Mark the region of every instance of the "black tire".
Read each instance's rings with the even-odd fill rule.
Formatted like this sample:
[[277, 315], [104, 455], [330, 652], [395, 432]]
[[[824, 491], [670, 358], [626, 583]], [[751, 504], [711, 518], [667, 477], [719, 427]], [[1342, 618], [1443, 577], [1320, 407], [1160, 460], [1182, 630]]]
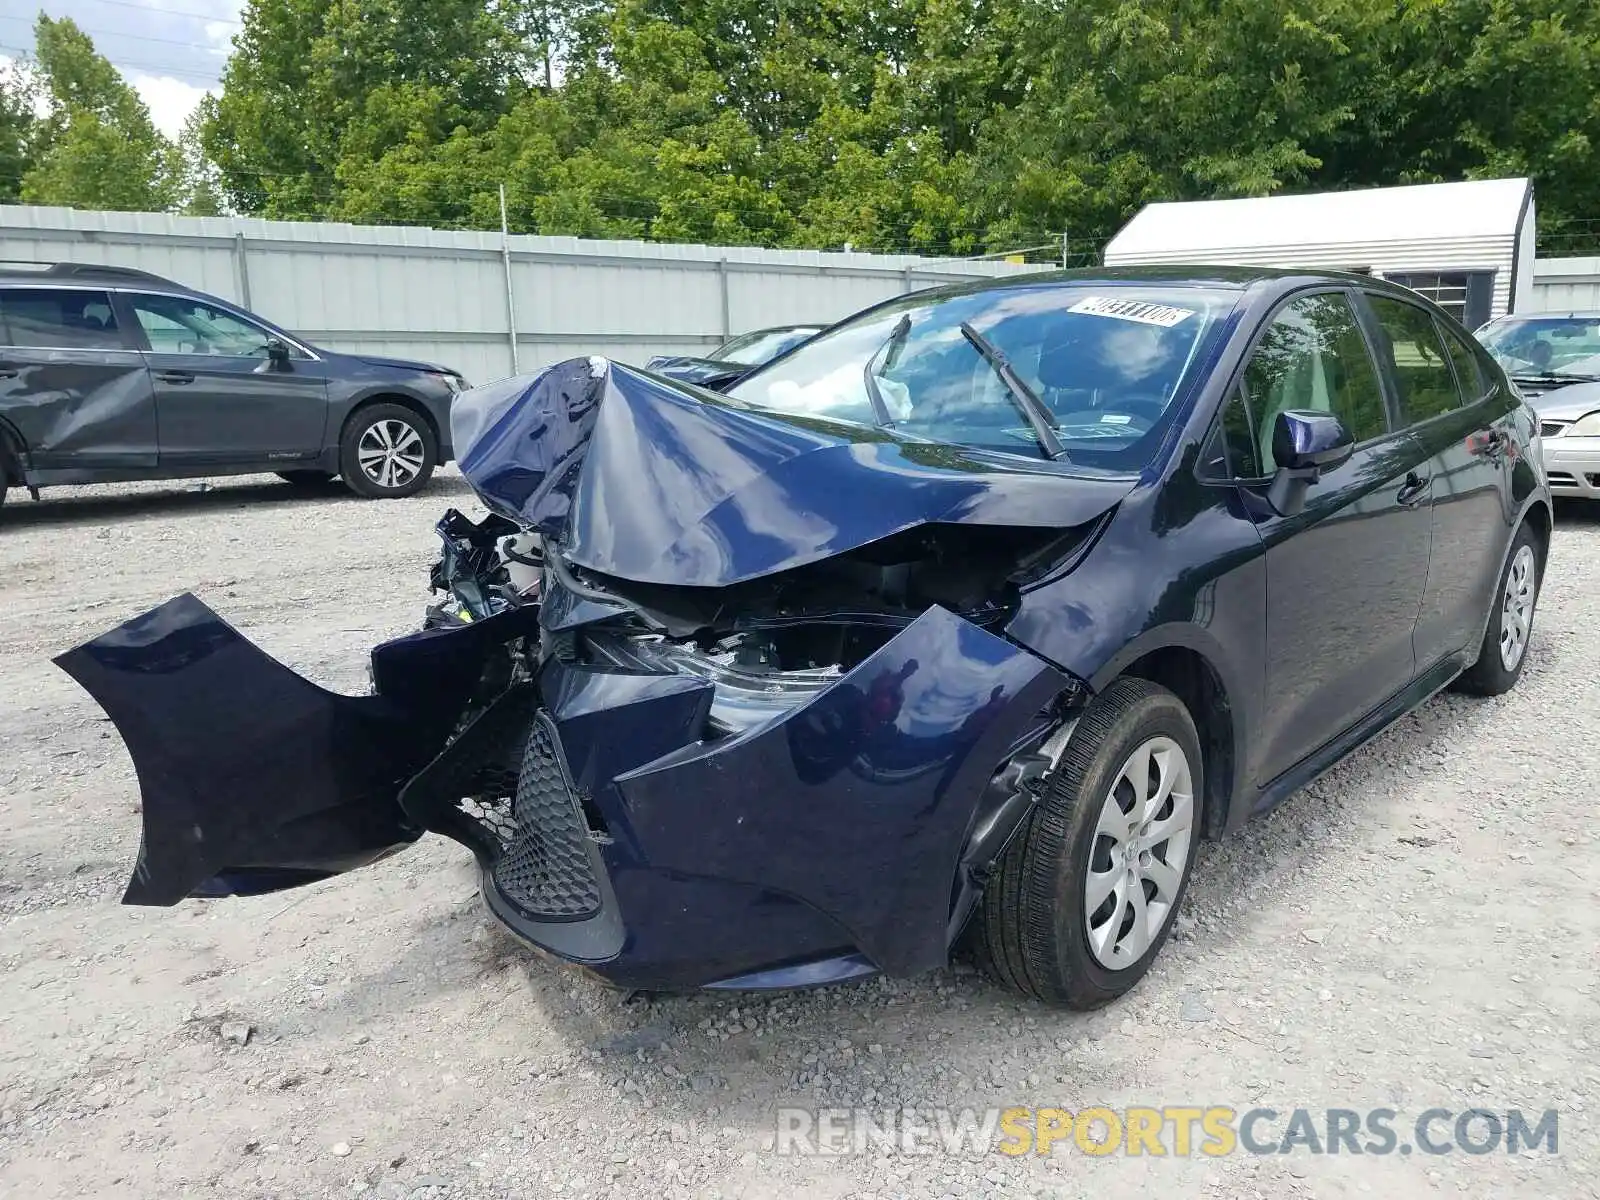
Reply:
[[297, 488], [309, 490], [321, 489], [331, 485], [339, 478], [335, 473], [315, 470], [294, 470], [290, 471], [277, 472], [280, 479]]
[[[1539, 537], [1529, 524], [1525, 523], [1519, 529], [1491, 600], [1490, 612], [1477, 661], [1455, 680], [1452, 686], [1456, 691], [1479, 696], [1496, 696], [1509, 691], [1519, 681], [1527, 661], [1527, 648], [1542, 580], [1543, 554]], [[1529, 573], [1532, 593], [1526, 600], [1522, 640], [1512, 665], [1508, 666], [1502, 650], [1502, 638], [1506, 633], [1508, 596], [1514, 572], [1518, 570], [1519, 558]]]
[[[438, 462], [437, 441], [427, 420], [408, 407], [392, 403], [377, 403], [358, 410], [347, 422], [340, 441], [340, 474], [347, 487], [357, 495], [367, 498], [399, 498], [415, 494], [428, 482]], [[362, 453], [374, 447], [371, 441], [364, 447], [363, 442], [371, 432], [381, 446], [380, 426], [409, 448], [413, 436], [420, 445], [420, 454], [416, 471], [393, 485], [388, 485], [365, 469], [362, 464]], [[395, 431], [402, 427], [410, 433], [402, 434]]]
[[[1158, 684], [1126, 677], [1108, 686], [1079, 720], [1043, 797], [1002, 857], [974, 917], [973, 946], [980, 966], [998, 983], [1044, 1002], [1081, 1010], [1099, 1007], [1124, 994], [1144, 976], [1165, 942], [1186, 891], [1204, 814], [1203, 757], [1193, 719], [1178, 697]], [[1174, 900], [1144, 953], [1125, 967], [1110, 969], [1097, 960], [1089, 942], [1086, 888], [1090, 863], [1108, 848], [1096, 831], [1103, 807], [1132, 752], [1154, 737], [1170, 738], [1188, 759], [1193, 805], [1188, 841]]]

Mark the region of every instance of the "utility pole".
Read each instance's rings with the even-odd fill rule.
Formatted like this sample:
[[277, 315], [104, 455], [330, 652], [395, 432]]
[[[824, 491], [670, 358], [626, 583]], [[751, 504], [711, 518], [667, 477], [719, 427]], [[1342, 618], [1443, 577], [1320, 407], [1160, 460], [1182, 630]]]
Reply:
[[1060, 233], [1061, 264], [1063, 269], [1068, 268], [1069, 264], [1068, 233], [1065, 229]]
[[502, 259], [504, 268], [510, 356], [513, 375], [520, 374], [517, 323], [507, 211], [506, 189], [503, 181], [499, 186], [499, 198], [502, 227]]

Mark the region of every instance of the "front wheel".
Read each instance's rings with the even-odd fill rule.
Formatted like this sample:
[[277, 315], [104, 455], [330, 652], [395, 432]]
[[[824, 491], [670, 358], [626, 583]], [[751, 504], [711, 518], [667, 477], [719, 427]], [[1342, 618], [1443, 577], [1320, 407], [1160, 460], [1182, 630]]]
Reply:
[[1541, 580], [1541, 567], [1537, 536], [1527, 523], [1520, 528], [1501, 576], [1477, 661], [1458, 678], [1454, 686], [1458, 691], [1481, 696], [1500, 695], [1510, 690], [1519, 679], [1524, 667]]
[[1046, 1002], [1082, 1010], [1098, 1007], [1125, 993], [1146, 973], [1166, 939], [1187, 886], [1203, 808], [1203, 762], [1194, 722], [1181, 700], [1169, 690], [1144, 680], [1124, 677], [1108, 687], [1082, 716], [1041, 800], [1000, 861], [975, 919], [979, 962], [1002, 984]]
[[403, 405], [379, 403], [359, 411], [348, 421], [340, 442], [340, 467], [343, 480], [354, 493], [367, 498], [398, 498], [415, 494], [427, 483], [438, 461], [437, 441], [426, 420]]

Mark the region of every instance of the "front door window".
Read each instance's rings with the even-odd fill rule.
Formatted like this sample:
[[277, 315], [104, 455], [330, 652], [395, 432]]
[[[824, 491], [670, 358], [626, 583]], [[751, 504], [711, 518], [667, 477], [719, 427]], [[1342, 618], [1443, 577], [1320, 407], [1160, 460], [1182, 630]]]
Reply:
[[267, 357], [267, 343], [275, 336], [262, 327], [201, 301], [171, 296], [137, 295], [130, 298], [130, 303], [154, 353], [203, 355], [229, 357]]
[[1253, 427], [1261, 475], [1271, 475], [1277, 466], [1272, 453], [1272, 432], [1278, 413], [1293, 410], [1328, 412], [1338, 417], [1357, 444], [1383, 436], [1388, 429], [1379, 380], [1351, 305], [1343, 292], [1329, 292], [1300, 297], [1281, 309], [1256, 347], [1241, 384]]

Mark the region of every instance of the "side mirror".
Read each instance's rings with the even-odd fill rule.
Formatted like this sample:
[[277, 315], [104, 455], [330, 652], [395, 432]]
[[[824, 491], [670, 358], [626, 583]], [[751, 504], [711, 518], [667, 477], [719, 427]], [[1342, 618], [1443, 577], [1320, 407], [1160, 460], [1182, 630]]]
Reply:
[[1335, 468], [1348, 461], [1354, 450], [1354, 439], [1338, 418], [1330, 413], [1306, 410], [1285, 410], [1276, 416], [1272, 436], [1272, 451], [1277, 469], [1267, 493], [1268, 501], [1280, 516], [1291, 516], [1303, 509], [1305, 493], [1309, 486], [1319, 480], [1323, 471]]
[[286, 343], [277, 337], [272, 337], [266, 341], [265, 346], [269, 361], [275, 369], [284, 370], [288, 369], [291, 357], [290, 349]]

